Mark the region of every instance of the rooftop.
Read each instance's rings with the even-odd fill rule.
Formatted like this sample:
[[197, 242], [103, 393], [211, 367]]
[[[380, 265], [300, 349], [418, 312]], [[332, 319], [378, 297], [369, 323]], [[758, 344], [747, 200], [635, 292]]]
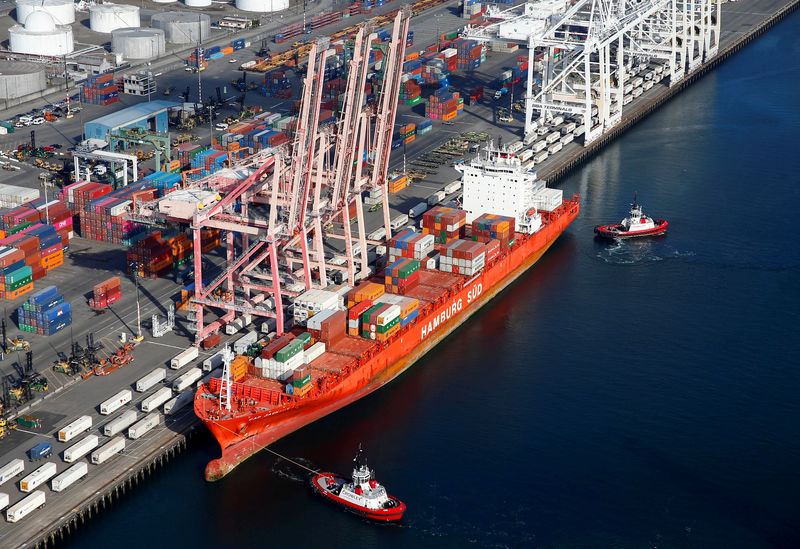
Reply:
[[162, 111], [179, 105], [179, 103], [162, 100], [154, 100], [149, 102], [145, 102], [135, 105], [114, 113], [95, 119], [92, 123], [101, 125], [112, 128], [117, 128], [128, 124], [146, 117], [152, 116]]

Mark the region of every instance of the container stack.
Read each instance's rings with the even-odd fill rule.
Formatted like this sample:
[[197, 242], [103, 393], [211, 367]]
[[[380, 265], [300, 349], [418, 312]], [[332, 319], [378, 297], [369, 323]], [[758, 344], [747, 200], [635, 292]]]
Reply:
[[128, 274], [135, 275], [145, 278], [158, 278], [167, 275], [172, 271], [173, 265], [172, 249], [161, 237], [161, 231], [155, 231], [137, 241], [126, 254]]
[[109, 105], [118, 101], [119, 89], [115, 83], [113, 77], [113, 73], [108, 72], [89, 76], [86, 82], [81, 89], [81, 100], [85, 103], [100, 105]]
[[241, 355], [236, 355], [230, 363], [230, 373], [232, 381], [241, 381], [247, 374], [250, 363], [249, 357]]
[[484, 214], [472, 221], [471, 228], [471, 238], [473, 241], [486, 243], [492, 240], [498, 240], [504, 248], [508, 247], [509, 243], [513, 243], [515, 231], [515, 218], [490, 214]]
[[348, 334], [351, 336], [361, 336], [361, 316], [373, 306], [373, 300], [367, 299], [350, 307], [348, 311]]
[[285, 74], [285, 70], [281, 68], [277, 68], [271, 70], [265, 74], [262, 81], [262, 85], [259, 90], [261, 94], [267, 97], [274, 97], [284, 99], [290, 99], [292, 96], [292, 88], [291, 83]]
[[454, 40], [452, 45], [458, 49], [458, 60], [457, 65], [458, 69], [469, 70], [476, 70], [486, 59], [485, 49], [483, 45], [474, 40], [462, 39]]
[[57, 200], [46, 201], [43, 199], [38, 199], [26, 203], [20, 206], [2, 212], [0, 219], [0, 239], [22, 232], [27, 232], [31, 227], [41, 223], [48, 223], [53, 226], [62, 239], [62, 243], [65, 247], [73, 235], [73, 213], [65, 204]]
[[466, 212], [463, 210], [441, 206], [437, 206], [424, 213], [423, 218], [422, 233], [426, 235], [433, 235], [435, 243], [441, 244], [445, 244], [454, 239], [458, 239], [463, 237], [465, 232], [466, 218]]
[[25, 203], [38, 199], [40, 194], [38, 189], [34, 189], [12, 185], [4, 184], [0, 184], [0, 208], [12, 208], [17, 207]]
[[398, 294], [403, 295], [408, 291], [417, 286], [419, 282], [419, 276], [420, 262], [413, 259], [403, 258], [390, 263], [385, 270], [385, 286], [388, 291]]
[[[30, 275], [30, 282], [43, 278], [48, 270], [42, 264], [40, 242], [38, 237], [24, 233], [20, 233], [13, 236], [0, 240], [0, 246], [14, 248], [22, 253], [23, 257], [13, 265], [8, 267], [8, 272], [6, 276], [6, 291], [14, 292], [14, 295], [5, 297], [11, 300], [32, 288], [25, 289]], [[24, 265], [30, 270], [15, 272]], [[49, 259], [48, 265], [55, 261], [55, 258]], [[63, 254], [60, 260], [63, 264]]]
[[500, 255], [501, 247], [501, 242], [498, 240], [491, 240], [485, 244], [485, 263], [488, 264], [494, 260]]
[[416, 133], [416, 126], [414, 123], [410, 123], [400, 127], [399, 131], [399, 135], [400, 139], [402, 139], [404, 144], [408, 144], [415, 140]]
[[439, 119], [445, 121], [453, 120], [463, 109], [463, 100], [458, 92], [450, 92], [448, 88], [440, 88], [433, 93], [429, 98], [428, 104], [426, 106], [426, 117], [432, 119]]
[[375, 304], [361, 316], [362, 330], [362, 338], [376, 340], [382, 342], [388, 339], [400, 330], [401, 326], [400, 307], [396, 305], [384, 303]]
[[25, 253], [21, 250], [8, 247], [0, 247], [0, 298], [12, 300], [33, 289], [32, 268], [25, 261]]
[[274, 40], [276, 43], [280, 43], [284, 42], [289, 39], [304, 33], [303, 22], [298, 22], [293, 24], [283, 27], [282, 32], [275, 35]]
[[421, 122], [417, 124], [417, 135], [419, 136], [428, 133], [432, 130], [432, 122], [430, 119], [426, 119]]
[[410, 79], [402, 83], [401, 92], [401, 99], [406, 101], [406, 104], [413, 106], [421, 102], [421, 88], [415, 80]]
[[[342, 19], [342, 12], [334, 11], [321, 14], [312, 18], [307, 26], [312, 31], [316, 30], [324, 26], [338, 22]], [[368, 2], [362, 2], [362, 8], [366, 8]]]
[[469, 105], [473, 105], [477, 104], [479, 100], [483, 98], [484, 90], [483, 86], [477, 86], [469, 91], [468, 102]]
[[49, 286], [32, 295], [17, 311], [19, 328], [23, 331], [47, 336], [52, 335], [63, 329], [71, 324], [71, 308], [70, 303], [64, 301], [63, 297], [58, 291], [56, 286]]
[[485, 245], [482, 243], [463, 240], [453, 240], [444, 246], [441, 252], [440, 263], [440, 270], [444, 272], [469, 276], [477, 274], [485, 266]]
[[96, 309], [100, 309], [105, 308], [121, 298], [121, 281], [119, 277], [113, 277], [94, 286], [93, 291], [93, 296], [89, 298], [89, 307]]
[[388, 181], [388, 191], [390, 194], [394, 194], [407, 187], [408, 183], [408, 178], [404, 173], [399, 175], [395, 175], [390, 177]]
[[325, 342], [328, 346], [332, 346], [341, 339], [345, 335], [347, 322], [347, 314], [343, 311], [335, 309], [326, 309], [315, 314], [307, 320], [307, 330], [315, 340]]
[[352, 307], [358, 303], [368, 300], [374, 301], [385, 293], [385, 287], [381, 284], [369, 282], [362, 282], [361, 284], [349, 292], [347, 300], [347, 307]]
[[389, 263], [401, 258], [421, 260], [428, 256], [428, 254], [434, 250], [434, 237], [430, 234], [420, 234], [410, 229], [405, 229], [394, 236], [388, 243], [388, 251]]
[[342, 306], [340, 295], [332, 291], [311, 289], [305, 292], [294, 299], [293, 306], [294, 311], [293, 314], [295, 323], [302, 324], [317, 313], [326, 310], [336, 310]]
[[387, 293], [378, 299], [378, 302], [398, 305], [400, 308], [401, 327], [410, 323], [419, 316], [419, 301], [415, 298]]
[[474, 19], [481, 16], [485, 9], [482, 4], [481, 0], [462, 0], [461, 5], [461, 14], [462, 18], [469, 19]]
[[206, 54], [205, 49], [201, 47], [196, 47], [189, 56], [187, 60], [187, 64], [189, 67], [200, 68], [208, 68], [208, 57]]
[[311, 374], [310, 369], [306, 366], [300, 366], [294, 370], [291, 380], [290, 389], [287, 387], [287, 393], [292, 394], [297, 398], [303, 398], [308, 395], [313, 385], [311, 382]]

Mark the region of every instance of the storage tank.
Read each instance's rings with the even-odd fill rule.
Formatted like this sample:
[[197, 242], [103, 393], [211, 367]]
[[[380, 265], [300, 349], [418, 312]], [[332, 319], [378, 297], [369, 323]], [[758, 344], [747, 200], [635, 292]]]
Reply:
[[163, 30], [159, 29], [133, 28], [119, 28], [111, 32], [111, 36], [112, 52], [122, 54], [125, 59], [153, 59], [165, 54], [165, 34]]
[[58, 56], [73, 52], [74, 48], [72, 28], [65, 25], [58, 25], [49, 13], [37, 10], [29, 14], [25, 20], [24, 26], [14, 25], [9, 29], [10, 49], [15, 52], [42, 55]]
[[90, 6], [90, 27], [92, 31], [103, 33], [110, 33], [114, 30], [121, 28], [133, 28], [140, 27], [140, 7], [123, 4], [98, 4]]
[[56, 24], [61, 25], [68, 25], [75, 22], [75, 4], [73, 0], [16, 0], [16, 18], [19, 23], [24, 24], [28, 16], [35, 11], [42, 11], [47, 13], [52, 16]]
[[210, 19], [208, 15], [183, 12], [166, 12], [153, 15], [151, 19], [151, 27], [158, 29], [162, 29], [165, 33], [166, 40], [171, 43], [182, 44], [194, 44], [200, 41], [204, 41], [209, 37], [210, 31]]
[[255, 12], [273, 12], [288, 9], [289, 5], [289, 0], [236, 0], [236, 8], [240, 10]]
[[206, 7], [211, 6], [212, 3], [211, 0], [184, 0], [186, 7]]
[[42, 91], [46, 86], [45, 66], [39, 64], [20, 61], [14, 61], [0, 60], [0, 99], [12, 99], [25, 96], [34, 93]]

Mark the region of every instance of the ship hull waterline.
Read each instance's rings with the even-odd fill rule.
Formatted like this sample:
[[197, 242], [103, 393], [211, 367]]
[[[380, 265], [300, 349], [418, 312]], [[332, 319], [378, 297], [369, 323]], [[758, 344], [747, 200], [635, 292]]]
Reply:
[[[333, 389], [317, 398], [286, 409], [278, 408], [272, 412], [245, 419], [207, 419], [203, 420], [222, 447], [222, 456], [209, 462], [205, 471], [206, 481], [219, 480], [252, 455], [279, 439], [371, 393], [391, 381], [420, 359], [475, 313], [529, 269], [552, 245], [577, 215], [579, 208], [577, 203], [573, 210], [563, 214], [542, 230], [550, 238], [537, 246], [539, 233], [532, 235], [525, 247], [535, 247], [535, 251], [530, 252], [514, 267], [488, 281], [485, 273], [472, 278], [454, 297], [436, 309], [437, 313], [428, 318], [437, 318], [439, 310], [451, 310], [466, 299], [467, 305], [441, 323], [428, 337], [415, 337], [409, 335], [406, 339], [417, 342], [410, 347], [400, 338]], [[376, 364], [383, 355], [398, 356], [386, 366]], [[517, 254], [524, 254], [526, 250], [518, 250], [503, 259], [510, 262]], [[198, 393], [206, 390], [206, 386], [200, 386]]]

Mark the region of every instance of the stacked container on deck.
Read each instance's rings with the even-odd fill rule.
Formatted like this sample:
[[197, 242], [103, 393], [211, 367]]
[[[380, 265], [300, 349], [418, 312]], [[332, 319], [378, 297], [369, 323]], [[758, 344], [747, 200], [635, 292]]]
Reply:
[[19, 328], [23, 331], [45, 335], [52, 335], [71, 324], [71, 308], [70, 303], [64, 301], [63, 296], [58, 291], [56, 286], [48, 286], [32, 295], [17, 311]]
[[484, 243], [461, 240], [454, 240], [444, 245], [441, 251], [440, 264], [439, 269], [444, 272], [469, 276], [475, 275], [485, 266], [486, 248]]
[[385, 270], [385, 286], [387, 290], [401, 295], [415, 287], [419, 282], [419, 275], [420, 263], [417, 259], [401, 258], [390, 263]]
[[101, 105], [108, 105], [118, 101], [119, 89], [115, 83], [113, 77], [113, 73], [108, 72], [96, 75], [92, 75], [88, 77], [86, 82], [81, 89], [81, 100], [85, 103]]
[[496, 239], [505, 248], [513, 244], [515, 231], [515, 218], [490, 214], [483, 214], [472, 221], [471, 226], [471, 238], [473, 241], [486, 243]]
[[442, 206], [437, 206], [424, 213], [423, 218], [422, 233], [433, 235], [435, 243], [444, 244], [451, 240], [463, 237], [465, 232], [466, 218], [466, 211]]
[[430, 234], [420, 234], [410, 229], [405, 229], [394, 236], [388, 243], [388, 259], [390, 263], [401, 258], [406, 258], [422, 260], [428, 256], [434, 249], [434, 237]]
[[363, 338], [384, 341], [388, 339], [401, 329], [400, 306], [386, 303], [379, 303], [374, 305], [361, 316], [361, 334]]
[[390, 293], [386, 293], [378, 298], [376, 302], [392, 304], [400, 307], [400, 326], [405, 326], [417, 318], [419, 311], [419, 301], [415, 298], [392, 294]]

